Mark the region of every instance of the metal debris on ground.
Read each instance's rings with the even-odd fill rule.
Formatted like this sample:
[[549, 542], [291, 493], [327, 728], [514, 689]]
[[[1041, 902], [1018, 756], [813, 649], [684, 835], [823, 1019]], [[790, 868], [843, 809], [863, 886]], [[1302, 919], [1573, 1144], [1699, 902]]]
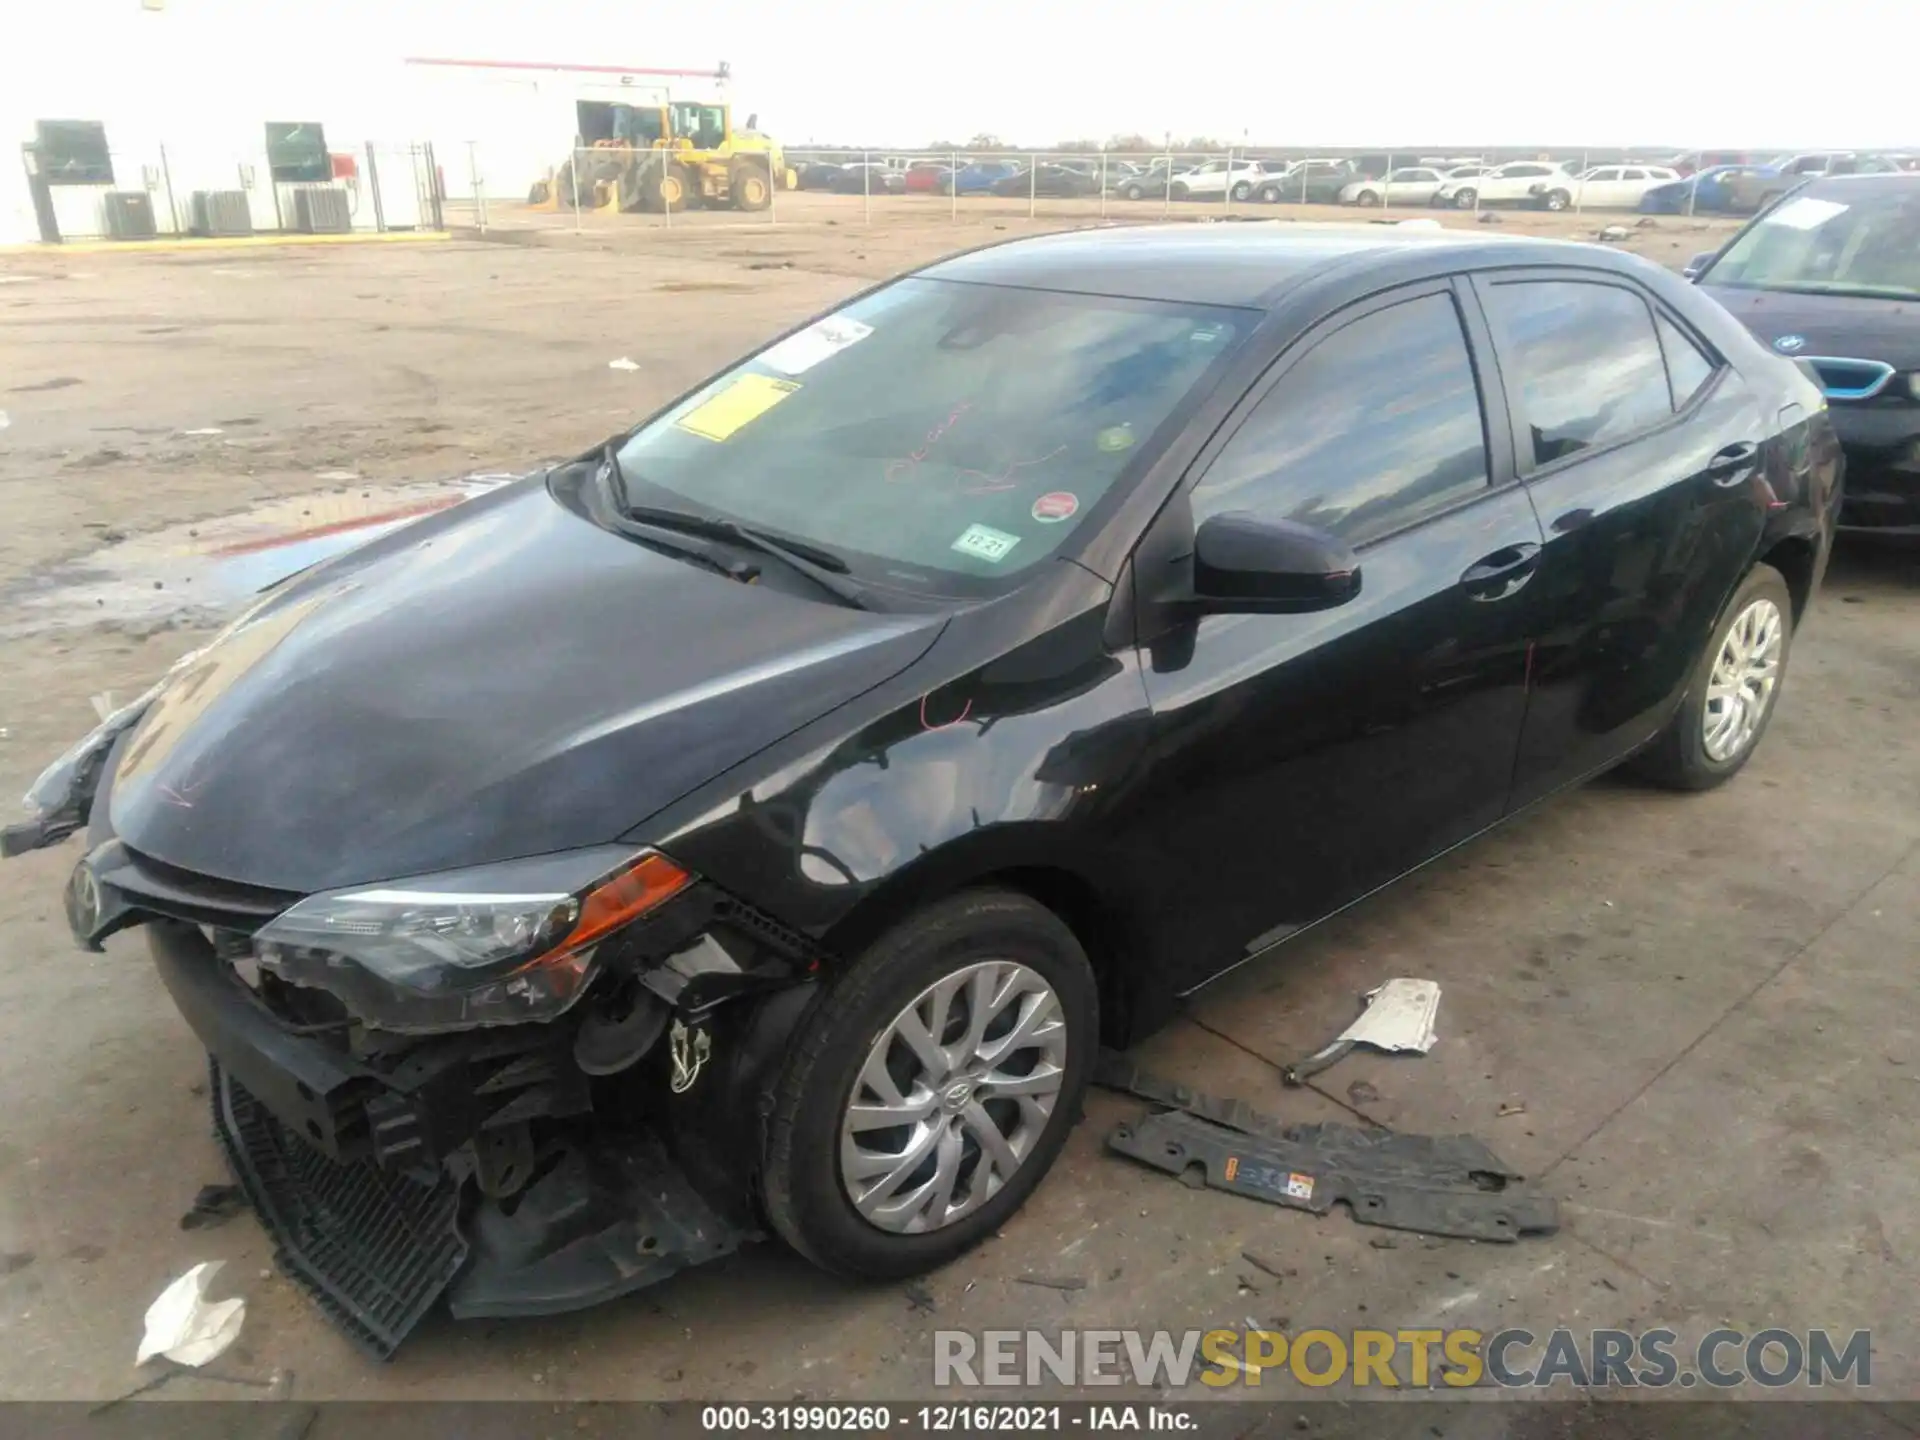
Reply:
[[1503, 1102], [1496, 1111], [1496, 1118], [1503, 1118], [1524, 1114], [1528, 1111], [1524, 1102]]
[[1556, 1201], [1522, 1188], [1522, 1179], [1474, 1137], [1406, 1135], [1334, 1124], [1302, 1124], [1273, 1137], [1236, 1131], [1182, 1111], [1166, 1111], [1115, 1128], [1108, 1140], [1111, 1149], [1172, 1175], [1198, 1166], [1210, 1187], [1319, 1215], [1345, 1200], [1356, 1222], [1435, 1235], [1503, 1242], [1558, 1230]]
[[179, 1225], [182, 1230], [206, 1228], [223, 1222], [245, 1208], [245, 1197], [239, 1186], [230, 1184], [215, 1184], [201, 1187], [188, 1211], [181, 1216]]
[[1622, 225], [1609, 225], [1602, 228], [1598, 233], [1596, 238], [1601, 241], [1616, 241], [1631, 238], [1632, 231], [1629, 227]]
[[1072, 1292], [1085, 1289], [1087, 1284], [1085, 1279], [1077, 1276], [1055, 1277], [1028, 1275], [1016, 1277], [1016, 1283], [1065, 1292]]
[[1294, 1086], [1334, 1064], [1358, 1044], [1386, 1052], [1426, 1054], [1434, 1042], [1440, 987], [1432, 981], [1396, 977], [1365, 996], [1365, 1008], [1359, 1017], [1326, 1047], [1283, 1071], [1284, 1082]]
[[207, 1285], [224, 1262], [214, 1261], [198, 1264], [166, 1287], [145, 1312], [145, 1331], [137, 1353], [136, 1364], [144, 1364], [158, 1355], [194, 1369], [206, 1364], [225, 1352], [239, 1336], [245, 1313], [245, 1300], [239, 1297], [211, 1303], [206, 1300]]
[[641, 367], [629, 357], [622, 356], [608, 362], [608, 368], [621, 371], [636, 371]]

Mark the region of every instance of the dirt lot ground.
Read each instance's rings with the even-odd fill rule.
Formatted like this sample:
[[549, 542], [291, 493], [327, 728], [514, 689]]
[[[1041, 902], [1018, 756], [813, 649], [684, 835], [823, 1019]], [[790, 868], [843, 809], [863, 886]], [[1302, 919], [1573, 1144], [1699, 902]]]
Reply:
[[[1295, 1119], [1369, 1119], [1413, 1131], [1472, 1131], [1563, 1202], [1562, 1233], [1509, 1246], [1426, 1241], [1189, 1189], [1101, 1154], [1102, 1134], [1133, 1106], [1096, 1093], [1059, 1169], [1003, 1236], [917, 1287], [853, 1287], [767, 1245], [597, 1312], [526, 1324], [428, 1324], [387, 1368], [363, 1360], [272, 1267], [270, 1245], [250, 1218], [186, 1232], [178, 1223], [200, 1186], [226, 1178], [207, 1129], [203, 1060], [130, 936], [86, 956], [67, 941], [59, 891], [79, 842], [0, 867], [0, 1397], [105, 1398], [143, 1383], [132, 1363], [144, 1308], [170, 1278], [211, 1257], [250, 1306], [241, 1342], [206, 1375], [171, 1380], [163, 1395], [380, 1398], [901, 1397], [929, 1391], [933, 1330], [998, 1326], [1628, 1326], [1872, 1329], [1874, 1393], [1920, 1398], [1911, 1295], [1920, 1272], [1920, 1034], [1911, 993], [1920, 900], [1920, 575], [1910, 554], [1852, 544], [1841, 552], [1799, 646], [1776, 725], [1751, 769], [1721, 792], [1685, 799], [1602, 781], [1476, 843], [1208, 992], [1139, 1056], [1154, 1069]], [[1024, 205], [894, 205], [867, 226], [857, 200], [783, 199], [780, 225], [703, 215], [682, 226], [492, 210], [489, 240], [298, 250], [0, 258], [0, 790], [10, 794], [92, 721], [91, 695], [141, 689], [240, 591], [228, 537], [404, 511], [436, 483], [583, 449], [768, 333], [886, 274], [960, 246], [1062, 223], [1024, 219]], [[1282, 1091], [1276, 1067], [1341, 1029], [1359, 993], [1396, 974], [1441, 982], [1440, 1043], [1424, 1060], [1351, 1056], [1309, 1090]], [[1670, 221], [1634, 233], [1630, 246], [1670, 264], [1712, 243], [1711, 222]], [[1508, 216], [1503, 228], [1592, 236], [1594, 217]], [[1248, 1264], [1246, 1250], [1279, 1260], [1278, 1278]], [[1030, 1285], [1034, 1275], [1084, 1281], [1076, 1290]], [[1900, 1433], [1863, 1416], [1858, 1434]]]

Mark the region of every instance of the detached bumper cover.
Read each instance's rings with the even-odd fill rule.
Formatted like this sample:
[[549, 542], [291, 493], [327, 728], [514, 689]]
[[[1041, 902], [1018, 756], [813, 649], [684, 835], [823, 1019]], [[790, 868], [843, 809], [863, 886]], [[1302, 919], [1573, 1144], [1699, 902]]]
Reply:
[[[357, 1344], [379, 1359], [387, 1359], [444, 1295], [455, 1317], [535, 1316], [591, 1306], [664, 1280], [684, 1267], [725, 1255], [757, 1235], [709, 1205], [652, 1132], [576, 1114], [549, 1121], [528, 1182], [504, 1202], [482, 1195], [464, 1149], [448, 1154], [439, 1140], [464, 1132], [472, 1104], [470, 1072], [446, 1069], [435, 1083], [414, 1090], [311, 1038], [286, 1033], [227, 976], [197, 928], [163, 920], [149, 929], [157, 968], [183, 1015], [211, 1055], [214, 1130], [250, 1203], [276, 1244], [276, 1261]], [[469, 1094], [453, 1096], [442, 1085], [455, 1074], [467, 1079]], [[524, 1056], [493, 1075], [526, 1078]]]

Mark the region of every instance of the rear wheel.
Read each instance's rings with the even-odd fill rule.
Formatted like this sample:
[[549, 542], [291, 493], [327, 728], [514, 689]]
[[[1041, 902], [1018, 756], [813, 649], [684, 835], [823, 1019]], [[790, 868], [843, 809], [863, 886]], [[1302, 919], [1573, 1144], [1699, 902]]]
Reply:
[[1667, 728], [1630, 764], [1633, 770], [1649, 780], [1679, 790], [1705, 790], [1723, 783], [1742, 768], [1756, 748], [1772, 716], [1780, 685], [1784, 681], [1792, 633], [1792, 597], [1783, 576], [1769, 565], [1757, 565], [1737, 589], [1714, 635], [1697, 663], [1686, 694]]
[[769, 1221], [794, 1248], [831, 1271], [871, 1278], [893, 1278], [937, 1268], [995, 1231], [1022, 1204], [1054, 1161], [1078, 1112], [1097, 1044], [1097, 998], [1088, 959], [1063, 921], [1027, 897], [1003, 891], [974, 891], [932, 905], [884, 935], [813, 1003], [797, 1030], [787, 1063], [768, 1100], [762, 1187]]
[[1185, 183], [1176, 181], [1170, 186], [1169, 197], [1175, 201], [1187, 199], [1190, 193], [1189, 188]]
[[1565, 190], [1556, 188], [1547, 192], [1543, 199], [1543, 204], [1545, 209], [1552, 212], [1561, 212], [1568, 208], [1571, 201], [1570, 194]]
[[640, 182], [644, 208], [655, 211], [681, 211], [692, 207], [697, 195], [692, 174], [688, 167], [678, 162], [669, 162], [665, 166], [652, 169]]
[[1376, 192], [1369, 190], [1362, 190], [1357, 197], [1357, 204], [1362, 207], [1378, 207], [1381, 203], [1381, 196]]
[[1279, 186], [1270, 182], [1261, 185], [1256, 191], [1254, 197], [1257, 202], [1267, 204], [1278, 204], [1281, 198]]
[[1464, 188], [1454, 193], [1453, 202], [1456, 208], [1463, 210], [1470, 210], [1476, 207], [1477, 199], [1477, 191], [1472, 188]]
[[1248, 199], [1252, 189], [1251, 182], [1243, 180], [1234, 184], [1231, 188], [1230, 197], [1234, 202], [1244, 202]]
[[1138, 201], [1144, 198], [1145, 190], [1138, 182], [1128, 182], [1121, 190], [1123, 198], [1132, 201]]

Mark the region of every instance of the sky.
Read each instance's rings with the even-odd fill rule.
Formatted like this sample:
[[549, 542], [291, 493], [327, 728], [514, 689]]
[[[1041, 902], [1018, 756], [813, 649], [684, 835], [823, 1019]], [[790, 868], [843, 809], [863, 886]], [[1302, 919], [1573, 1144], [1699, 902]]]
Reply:
[[1185, 0], [1179, 5], [981, 0], [953, 8], [863, 0], [823, 6], [769, 0], [663, 7], [613, 0], [76, 0], [34, 5], [1, 3], [0, 88], [45, 104], [101, 84], [167, 89], [168, 107], [221, 104], [222, 78], [285, 90], [349, 89], [365, 104], [404, 108], [394, 61], [406, 54], [653, 67], [731, 65], [730, 99], [789, 145], [836, 143], [914, 146], [990, 133], [1015, 146], [1135, 134], [1287, 147], [1428, 145], [1636, 145], [1865, 148], [1920, 145], [1911, 58], [1920, 30], [1912, 5], [1866, 0], [1841, 8], [1755, 4], [1750, 0], [1618, 0], [1540, 5], [1494, 0], [1447, 5], [1368, 0], [1290, 7], [1236, 0]]

